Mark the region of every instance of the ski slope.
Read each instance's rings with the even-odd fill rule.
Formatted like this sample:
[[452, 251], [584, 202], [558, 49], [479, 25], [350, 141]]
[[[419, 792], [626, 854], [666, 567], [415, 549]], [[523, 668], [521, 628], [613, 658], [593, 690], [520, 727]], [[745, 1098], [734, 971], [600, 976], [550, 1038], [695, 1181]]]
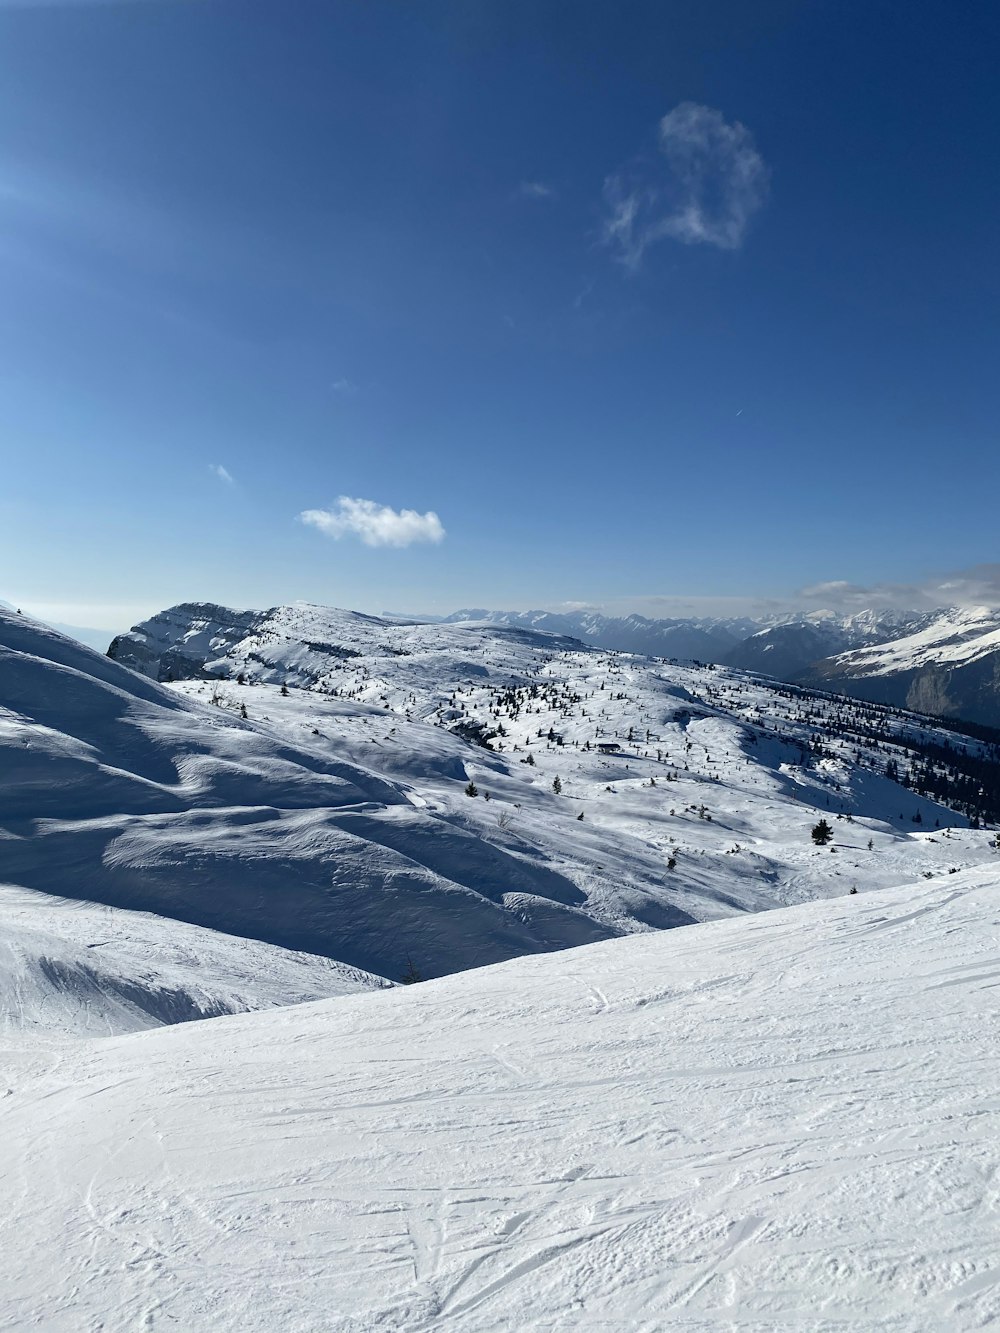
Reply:
[[184, 1329], [186, 1333], [358, 1333], [362, 1330], [754, 1330], [961, 1333], [1000, 1321], [1000, 886], [995, 869], [508, 962], [410, 987], [88, 1042], [32, 1058], [0, 1100], [0, 1321], [5, 1327], [62, 1330]]

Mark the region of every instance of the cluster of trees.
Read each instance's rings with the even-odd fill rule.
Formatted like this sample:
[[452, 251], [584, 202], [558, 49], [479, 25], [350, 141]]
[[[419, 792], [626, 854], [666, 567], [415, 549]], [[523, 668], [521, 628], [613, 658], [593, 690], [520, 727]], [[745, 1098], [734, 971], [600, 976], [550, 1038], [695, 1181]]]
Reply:
[[805, 766], [823, 759], [842, 759], [875, 772], [968, 818], [973, 825], [1000, 822], [1000, 732], [980, 724], [918, 716], [889, 705], [777, 683], [769, 688], [767, 698], [761, 702], [758, 685], [752, 688], [725, 674], [717, 684], [705, 686], [704, 697], [731, 709], [733, 696], [750, 695], [750, 702], [740, 711], [769, 738], [799, 747], [799, 762]]

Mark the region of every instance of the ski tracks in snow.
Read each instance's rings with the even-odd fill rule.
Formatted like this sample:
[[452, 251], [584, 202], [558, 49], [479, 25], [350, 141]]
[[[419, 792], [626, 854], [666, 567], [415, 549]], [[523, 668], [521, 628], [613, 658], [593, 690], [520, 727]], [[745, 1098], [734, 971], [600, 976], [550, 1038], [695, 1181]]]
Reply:
[[418, 1285], [432, 1292], [433, 1315], [413, 1327], [432, 1329], [473, 1312], [507, 1287], [529, 1277], [556, 1258], [565, 1258], [566, 1252], [603, 1236], [613, 1225], [612, 1221], [597, 1222], [596, 1200], [606, 1197], [609, 1177], [594, 1174], [594, 1166], [578, 1166], [556, 1180], [529, 1183], [522, 1193], [530, 1205], [519, 1210], [514, 1196], [505, 1204], [498, 1199], [444, 1194], [430, 1206], [430, 1219], [411, 1215], [406, 1222], [415, 1246], [415, 1266], [422, 1278]]

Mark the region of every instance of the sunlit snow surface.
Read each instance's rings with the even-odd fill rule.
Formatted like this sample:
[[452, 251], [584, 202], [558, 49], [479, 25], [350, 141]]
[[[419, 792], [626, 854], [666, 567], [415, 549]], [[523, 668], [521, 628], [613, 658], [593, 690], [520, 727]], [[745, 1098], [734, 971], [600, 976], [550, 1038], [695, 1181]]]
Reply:
[[[215, 607], [175, 608], [155, 621], [155, 654], [180, 642], [189, 667], [226, 673], [228, 679], [159, 685], [28, 620], [0, 611], [0, 882], [68, 899], [136, 910], [325, 957], [396, 981], [413, 965], [425, 977], [630, 933], [892, 885], [997, 861], [993, 834], [888, 779], [883, 770], [909, 732], [979, 748], [915, 718], [883, 717], [874, 741], [828, 697], [796, 695], [753, 675], [604, 652], [551, 636], [484, 625], [401, 625], [324, 607], [295, 606], [258, 614]], [[814, 847], [808, 832], [822, 815], [836, 830], [832, 849]], [[489, 749], [462, 738], [469, 723], [494, 731]], [[610, 756], [593, 748], [604, 739], [617, 748]], [[851, 704], [863, 724], [869, 705]]]
[[1000, 891], [994, 871], [978, 870], [938, 881], [527, 958], [421, 985], [75, 1045], [22, 1068], [0, 1100], [0, 1316], [5, 1327], [77, 1330], [161, 1329], [299, 1333], [316, 1330], [870, 1330], [968, 1330], [1000, 1321]]
[[892, 642], [874, 645], [838, 655], [830, 665], [829, 674], [833, 675], [839, 667], [845, 674], [882, 675], [934, 665], [948, 667], [969, 663], [995, 652], [1000, 646], [1000, 618], [994, 608], [980, 607], [954, 610], [935, 617], [929, 625]]

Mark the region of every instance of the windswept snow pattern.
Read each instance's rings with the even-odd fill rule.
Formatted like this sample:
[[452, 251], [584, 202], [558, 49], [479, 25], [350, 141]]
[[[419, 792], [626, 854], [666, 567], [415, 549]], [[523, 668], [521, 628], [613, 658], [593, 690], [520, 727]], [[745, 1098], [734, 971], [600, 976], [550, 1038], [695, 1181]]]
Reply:
[[415, 957], [424, 976], [607, 937], [618, 932], [586, 911], [586, 895], [547, 859], [524, 856], [437, 817], [401, 783], [336, 754], [306, 733], [293, 745], [277, 730], [183, 697], [20, 616], [0, 615], [0, 882], [53, 895], [149, 912], [327, 957], [396, 981]]
[[20, 1045], [22, 1036], [44, 1043], [62, 1038], [109, 1036], [163, 1025], [349, 994], [388, 985], [386, 981], [325, 958], [283, 950], [255, 940], [239, 938], [151, 915], [58, 898], [0, 884], [0, 1044]]
[[993, 869], [512, 962], [412, 987], [90, 1042], [21, 1071], [0, 1101], [0, 1309], [9, 1327], [53, 1330], [160, 1328], [196, 1333], [358, 1333], [362, 1330], [643, 1330], [961, 1333], [1000, 1322], [1000, 990], [1000, 885]]

